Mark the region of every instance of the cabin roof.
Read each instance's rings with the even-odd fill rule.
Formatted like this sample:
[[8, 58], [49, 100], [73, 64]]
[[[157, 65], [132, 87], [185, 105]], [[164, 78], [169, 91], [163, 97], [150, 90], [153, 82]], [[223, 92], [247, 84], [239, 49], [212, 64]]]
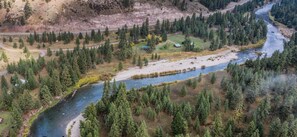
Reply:
[[173, 45], [176, 47], [181, 47], [181, 44], [177, 43]]

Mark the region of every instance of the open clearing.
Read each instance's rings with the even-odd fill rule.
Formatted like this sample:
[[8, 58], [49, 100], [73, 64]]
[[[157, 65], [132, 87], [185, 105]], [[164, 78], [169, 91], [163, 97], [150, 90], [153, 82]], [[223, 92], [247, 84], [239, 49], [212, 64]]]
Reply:
[[[195, 44], [195, 47], [198, 47], [202, 49], [206, 49], [210, 46], [210, 42], [205, 42], [201, 39], [197, 37], [190, 36], [190, 40]], [[185, 39], [185, 35], [179, 34], [174, 35], [176, 34], [172, 35], [170, 35], [168, 36], [168, 40], [173, 41], [171, 42], [182, 44]]]
[[11, 116], [9, 112], [5, 111], [0, 111], [0, 118], [3, 118], [3, 122], [1, 123], [0, 124], [0, 133], [1, 133], [6, 129], [8, 128], [10, 124], [10, 120]]

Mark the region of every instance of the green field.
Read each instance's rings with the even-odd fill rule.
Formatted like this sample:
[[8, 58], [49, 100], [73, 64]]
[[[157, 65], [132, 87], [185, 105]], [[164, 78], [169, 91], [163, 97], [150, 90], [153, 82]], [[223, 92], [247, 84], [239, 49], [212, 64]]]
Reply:
[[0, 135], [2, 135], [3, 131], [8, 128], [10, 124], [10, 120], [11, 116], [9, 112], [4, 111], [0, 111], [0, 118], [3, 118], [4, 119], [2, 123], [0, 125]]
[[[203, 39], [202, 39], [195, 37], [190, 36], [190, 39], [193, 43], [194, 41], [195, 46], [201, 48], [201, 49], [205, 49], [209, 47], [210, 46], [210, 42], [206, 41], [208, 42], [204, 42]], [[168, 40], [172, 42], [182, 44], [182, 43], [185, 39], [185, 35], [179, 34], [171, 34], [173, 35], [168, 35]]]
[[[185, 39], [185, 35], [179, 34], [172, 34], [168, 35], [168, 40], [157, 45], [156, 50], [156, 52], [160, 53], [177, 52], [181, 52], [183, 51], [183, 47], [178, 48], [174, 47], [174, 44], [177, 43], [182, 45], [182, 43]], [[210, 45], [210, 41], [204, 42], [203, 39], [202, 39], [195, 37], [190, 36], [190, 39], [193, 43], [194, 41], [195, 47], [205, 50], [203, 49], [208, 49]], [[141, 47], [146, 45], [148, 43], [144, 42], [139, 42], [141, 43], [135, 44], [134, 49], [139, 53], [145, 53], [142, 49], [141, 51]]]

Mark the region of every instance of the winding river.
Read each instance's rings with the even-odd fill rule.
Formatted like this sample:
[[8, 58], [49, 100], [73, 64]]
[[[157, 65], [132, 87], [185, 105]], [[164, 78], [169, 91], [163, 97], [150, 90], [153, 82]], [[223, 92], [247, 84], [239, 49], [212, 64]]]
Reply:
[[[66, 98], [59, 103], [55, 106], [47, 110], [38, 116], [38, 117], [34, 122], [31, 128], [30, 136], [35, 137], [42, 137], [46, 136], [51, 137], [59, 137], [66, 136], [65, 130], [67, 125], [71, 120], [75, 118], [83, 112], [85, 107], [91, 103], [95, 103], [102, 97], [103, 87], [102, 83], [96, 84], [84, 87], [78, 90], [75, 96]], [[274, 4], [268, 4], [263, 7], [255, 12], [257, 16], [257, 18], [262, 19], [266, 22], [268, 29], [267, 36], [267, 40], [262, 48], [249, 50], [242, 52], [238, 53], [238, 59], [233, 61], [235, 63], [244, 63], [248, 59], [253, 59], [258, 58], [254, 50], [265, 53], [269, 56], [271, 56], [275, 50], [283, 51], [283, 42], [286, 38], [281, 34], [277, 27], [276, 28], [269, 19], [269, 12]], [[205, 74], [225, 69], [229, 63], [224, 63], [214, 66], [208, 67], [203, 70], [199, 69], [195, 71], [180, 74], [169, 76], [155, 78], [151, 78], [139, 80], [129, 80], [119, 81], [125, 83], [128, 89], [134, 88], [138, 88], [150, 85], [150, 84], [154, 85], [166, 82], [170, 82], [180, 80], [185, 80], [199, 75], [200, 73]]]

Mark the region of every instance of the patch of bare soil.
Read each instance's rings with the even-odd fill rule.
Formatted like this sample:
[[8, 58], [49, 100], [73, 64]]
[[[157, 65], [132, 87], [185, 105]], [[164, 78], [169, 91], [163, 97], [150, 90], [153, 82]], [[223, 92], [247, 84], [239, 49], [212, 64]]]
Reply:
[[291, 38], [292, 35], [296, 32], [295, 29], [291, 28], [289, 28], [283, 24], [282, 24], [278, 22], [274, 23], [276, 24], [280, 31], [285, 37], [290, 38]]

